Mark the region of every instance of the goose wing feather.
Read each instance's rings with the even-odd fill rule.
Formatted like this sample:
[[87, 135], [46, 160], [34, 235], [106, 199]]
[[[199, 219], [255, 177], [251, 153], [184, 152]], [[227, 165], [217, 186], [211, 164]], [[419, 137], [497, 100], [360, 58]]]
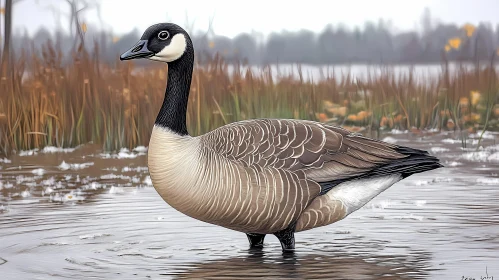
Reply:
[[311, 121], [278, 119], [256, 119], [233, 123], [214, 130], [205, 135], [204, 143], [209, 146], [211, 150], [219, 155], [247, 166], [271, 167], [293, 172], [298, 171], [304, 172], [307, 178], [319, 183], [343, 180], [363, 175], [388, 162], [406, 157], [408, 156], [398, 152], [395, 145], [363, 137], [341, 128]]

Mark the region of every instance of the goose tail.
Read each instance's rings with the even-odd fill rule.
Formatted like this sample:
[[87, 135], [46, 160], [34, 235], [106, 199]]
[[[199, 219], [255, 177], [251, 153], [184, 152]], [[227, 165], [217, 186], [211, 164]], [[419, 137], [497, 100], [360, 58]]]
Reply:
[[406, 157], [392, 161], [370, 172], [375, 174], [366, 174], [366, 177], [370, 177], [370, 175], [374, 175], [378, 176], [382, 175], [401, 174], [402, 178], [405, 178], [411, 175], [444, 167], [440, 162], [440, 160], [436, 157], [431, 155], [426, 151], [408, 147], [402, 146], [396, 146], [395, 151], [406, 156]]

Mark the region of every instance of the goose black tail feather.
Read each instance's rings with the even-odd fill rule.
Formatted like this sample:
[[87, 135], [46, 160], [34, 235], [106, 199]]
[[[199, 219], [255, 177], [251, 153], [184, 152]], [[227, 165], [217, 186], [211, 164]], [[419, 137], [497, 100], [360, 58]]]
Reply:
[[406, 155], [406, 157], [389, 162], [359, 176], [354, 178], [342, 179], [324, 182], [320, 182], [321, 188], [321, 195], [325, 194], [335, 186], [343, 182], [351, 180], [383, 176], [394, 174], [401, 174], [402, 178], [406, 178], [411, 175], [443, 167], [440, 163], [438, 158], [431, 156], [428, 152], [421, 150], [402, 146], [398, 146], [394, 149], [401, 154]]

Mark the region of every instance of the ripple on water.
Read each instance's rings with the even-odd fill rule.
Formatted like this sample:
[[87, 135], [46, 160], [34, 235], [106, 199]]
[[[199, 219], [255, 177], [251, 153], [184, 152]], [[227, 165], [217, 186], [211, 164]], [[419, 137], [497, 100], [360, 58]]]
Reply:
[[488, 158], [499, 150], [494, 146], [486, 146], [492, 139], [484, 139], [485, 160], [473, 160], [475, 149], [462, 150], [459, 142], [441, 140], [449, 135], [425, 136], [423, 140], [413, 140], [408, 132], [392, 131], [393, 141], [417, 148], [427, 149], [430, 143], [439, 143], [430, 149], [432, 153], [445, 158], [446, 168], [412, 176], [397, 184], [345, 219], [333, 225], [304, 232], [297, 233], [297, 252], [290, 256], [282, 255], [277, 239], [271, 235], [265, 238], [265, 248], [261, 251], [248, 251], [246, 237], [242, 234], [200, 222], [177, 212], [165, 203], [153, 188], [148, 172], [144, 147], [107, 154], [82, 146], [70, 152], [54, 152], [32, 151], [30, 156], [16, 156], [8, 160], [0, 159], [0, 259], [2, 275], [8, 275], [6, 279], [31, 279], [36, 278], [59, 279], [140, 279], [144, 278], [197, 279], [242, 279], [253, 278], [282, 279], [460, 279], [463, 273], [479, 276], [487, 265], [490, 274], [499, 275], [495, 265], [499, 260], [496, 253], [499, 249], [499, 207], [496, 202], [497, 176], [490, 170], [499, 170], [499, 163]]

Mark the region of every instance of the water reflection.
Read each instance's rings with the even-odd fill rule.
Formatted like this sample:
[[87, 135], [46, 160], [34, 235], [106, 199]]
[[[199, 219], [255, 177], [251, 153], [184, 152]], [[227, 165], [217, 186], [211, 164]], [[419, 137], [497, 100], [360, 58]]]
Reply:
[[[269, 255], [263, 251], [250, 251], [247, 255], [205, 262], [197, 264], [183, 272], [176, 273], [173, 279], [253, 279], [257, 278], [266, 279], [424, 279], [428, 276], [431, 254], [427, 252], [418, 252], [410, 255], [400, 256], [366, 256], [329, 252], [319, 252], [307, 254], [299, 253], [280, 255]], [[172, 275], [165, 272], [163, 275]]]

